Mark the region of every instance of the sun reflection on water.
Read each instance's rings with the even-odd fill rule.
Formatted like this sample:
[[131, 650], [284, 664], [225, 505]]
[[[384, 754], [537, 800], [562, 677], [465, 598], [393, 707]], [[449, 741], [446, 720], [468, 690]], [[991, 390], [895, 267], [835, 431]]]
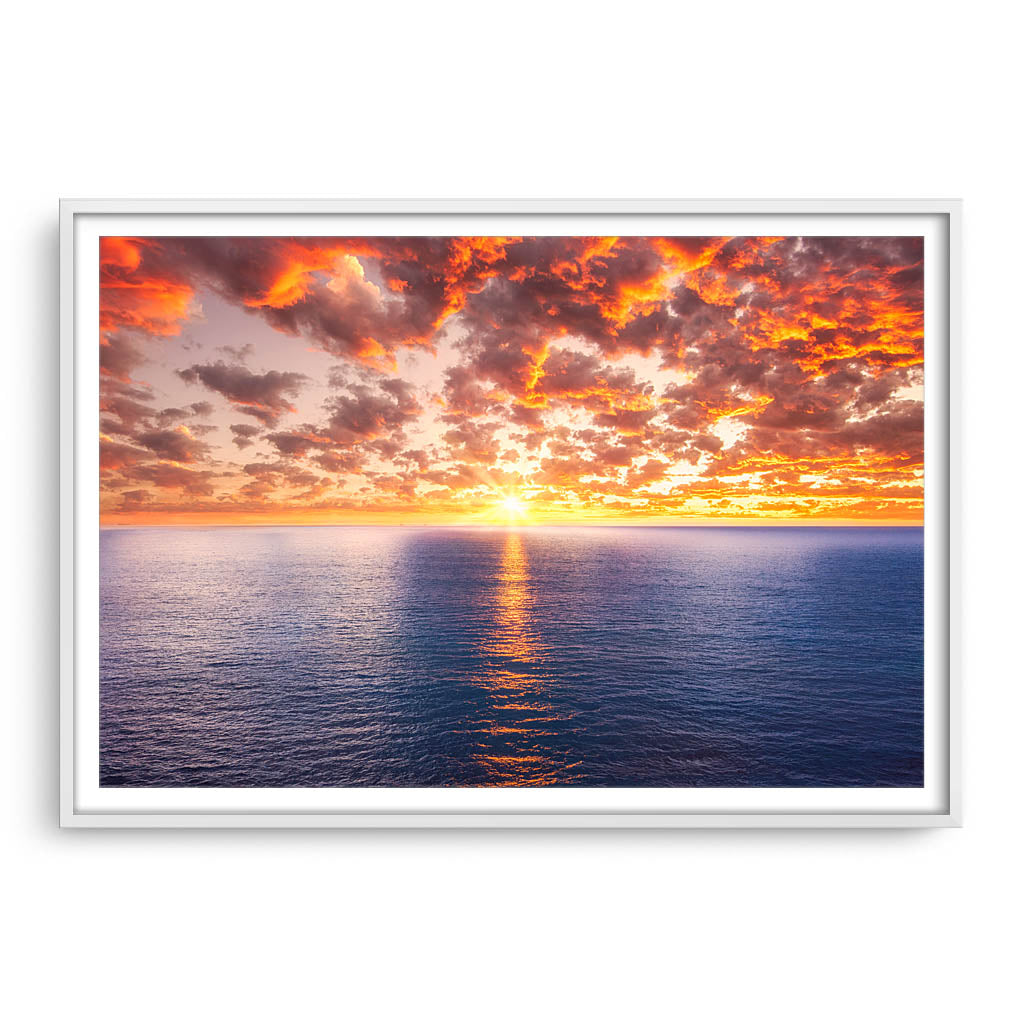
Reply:
[[564, 746], [567, 716], [558, 714], [550, 699], [551, 680], [545, 678], [545, 651], [536, 629], [535, 607], [527, 551], [519, 531], [506, 532], [500, 565], [495, 576], [493, 627], [480, 649], [491, 665], [480, 681], [488, 696], [488, 715], [474, 724], [480, 739], [477, 761], [486, 770], [488, 786], [539, 786], [569, 783], [578, 777], [579, 760], [574, 762], [559, 747]]

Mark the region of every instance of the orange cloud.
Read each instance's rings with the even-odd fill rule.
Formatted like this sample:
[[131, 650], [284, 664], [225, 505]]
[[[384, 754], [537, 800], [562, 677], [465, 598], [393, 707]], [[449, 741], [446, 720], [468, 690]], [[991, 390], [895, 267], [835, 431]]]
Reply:
[[100, 241], [100, 328], [102, 333], [127, 328], [158, 336], [177, 335], [194, 296], [194, 290], [186, 281], [147, 272], [141, 268], [143, 254], [149, 243], [142, 239], [103, 237]]

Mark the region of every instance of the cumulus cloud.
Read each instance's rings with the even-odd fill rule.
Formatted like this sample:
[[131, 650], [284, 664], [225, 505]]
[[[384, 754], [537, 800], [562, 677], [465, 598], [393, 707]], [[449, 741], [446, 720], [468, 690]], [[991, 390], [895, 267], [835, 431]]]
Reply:
[[250, 447], [255, 444], [255, 439], [262, 433], [262, 428], [254, 425], [246, 424], [233, 424], [229, 426], [232, 434], [232, 442], [240, 449], [244, 449]]
[[332, 441], [344, 445], [401, 434], [403, 426], [417, 417], [422, 410], [415, 396], [413, 387], [404, 381], [396, 378], [381, 381], [377, 387], [364, 384], [351, 384], [346, 391], [335, 395], [328, 405], [330, 414], [324, 431]]
[[144, 362], [146, 358], [140, 347], [124, 334], [114, 333], [101, 337], [100, 350], [100, 369], [101, 375], [109, 376], [126, 383], [131, 381], [133, 371]]
[[175, 430], [168, 429], [143, 431], [135, 436], [137, 443], [163, 459], [180, 463], [192, 463], [197, 461], [209, 450], [209, 446], [193, 437], [187, 428]]
[[269, 427], [276, 425], [281, 416], [296, 409], [292, 402], [308, 379], [305, 374], [272, 370], [261, 373], [254, 373], [244, 366], [227, 364], [221, 361], [211, 364], [195, 364], [177, 371], [178, 376], [188, 384], [198, 383], [228, 399], [238, 412], [253, 416]]

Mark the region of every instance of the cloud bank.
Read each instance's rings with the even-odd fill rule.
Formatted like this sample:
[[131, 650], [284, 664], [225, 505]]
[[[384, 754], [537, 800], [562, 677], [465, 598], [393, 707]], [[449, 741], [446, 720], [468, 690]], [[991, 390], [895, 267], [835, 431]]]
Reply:
[[[920, 521], [923, 495], [923, 251], [920, 237], [550, 238], [103, 238], [101, 249], [101, 504], [105, 521], [157, 520], [484, 521], [514, 492], [538, 521], [621, 521], [761, 520]], [[202, 311], [217, 304], [245, 312], [253, 336], [214, 337]], [[322, 360], [316, 373], [295, 366], [300, 356]], [[266, 333], [296, 347], [290, 361]], [[208, 346], [218, 356], [198, 359], [192, 345]]]

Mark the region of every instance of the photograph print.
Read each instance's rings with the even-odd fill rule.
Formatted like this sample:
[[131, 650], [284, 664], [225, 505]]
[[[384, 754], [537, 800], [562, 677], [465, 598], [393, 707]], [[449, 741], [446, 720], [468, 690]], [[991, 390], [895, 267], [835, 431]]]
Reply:
[[924, 256], [921, 236], [432, 237], [101, 236], [99, 244], [99, 783], [101, 788], [600, 787], [921, 787], [924, 773]]

